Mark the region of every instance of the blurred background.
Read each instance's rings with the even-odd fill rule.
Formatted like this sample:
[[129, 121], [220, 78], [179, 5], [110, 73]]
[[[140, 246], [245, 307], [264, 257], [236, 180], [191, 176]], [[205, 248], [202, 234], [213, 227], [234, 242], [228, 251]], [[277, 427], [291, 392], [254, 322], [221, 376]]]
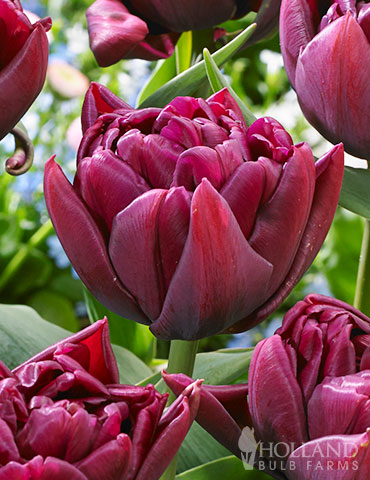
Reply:
[[[48, 220], [42, 190], [43, 168], [48, 158], [55, 154], [57, 160], [73, 179], [76, 153], [81, 136], [80, 113], [84, 96], [90, 81], [99, 81], [131, 105], [135, 106], [137, 95], [149, 77], [155, 65], [142, 60], [126, 60], [107, 68], [99, 68], [89, 48], [85, 13], [92, 0], [22, 0], [23, 8], [30, 12], [30, 18], [50, 16], [54, 23], [49, 35], [50, 55], [47, 80], [43, 91], [23, 120], [35, 147], [35, 159], [33, 168], [23, 176], [13, 178], [4, 172], [4, 163], [14, 150], [14, 140], [10, 135], [0, 142], [0, 303], [30, 305], [45, 319], [74, 332], [106, 314], [110, 320], [112, 341], [128, 348], [149, 364], [155, 356], [165, 358], [168, 352], [168, 343], [160, 340], [155, 347], [154, 339], [147, 328], [111, 314], [88, 294], [73, 270]], [[339, 207], [334, 222], [322, 249], [309, 271], [287, 299], [273, 316], [251, 331], [236, 335], [221, 335], [202, 340], [200, 350], [205, 351], [225, 347], [251, 347], [262, 338], [271, 335], [280, 324], [282, 316], [295, 302], [312, 292], [332, 295], [349, 303], [353, 301], [363, 227], [362, 219]], [[280, 54], [278, 34], [272, 38], [240, 52], [223, 68], [233, 88], [257, 116], [268, 115], [279, 120], [290, 133], [296, 143], [307, 141], [318, 158], [331, 147], [305, 120], [300, 111], [296, 97], [289, 84]], [[240, 20], [221, 25], [230, 33], [245, 27], [254, 19], [252, 15]], [[346, 164], [359, 166], [359, 161], [346, 155]]]

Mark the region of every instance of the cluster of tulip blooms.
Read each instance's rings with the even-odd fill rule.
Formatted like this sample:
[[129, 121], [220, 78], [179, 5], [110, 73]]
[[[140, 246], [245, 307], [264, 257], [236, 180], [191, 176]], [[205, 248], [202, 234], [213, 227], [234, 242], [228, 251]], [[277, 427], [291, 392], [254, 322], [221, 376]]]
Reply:
[[[332, 222], [340, 195], [344, 166], [344, 150], [361, 158], [370, 158], [370, 2], [353, 0], [213, 1], [95, 0], [87, 11], [90, 45], [100, 66], [107, 66], [124, 58], [167, 59], [183, 30], [208, 28], [255, 10], [263, 21], [259, 31], [269, 31], [281, 3], [280, 24], [281, 46], [287, 72], [306, 118], [330, 141], [341, 142], [316, 161], [307, 143], [295, 144], [286, 129], [273, 118], [263, 117], [248, 125], [236, 100], [225, 87], [208, 98], [176, 97], [165, 107], [132, 108], [99, 83], [92, 83], [85, 98], [81, 116], [83, 133], [73, 186], [52, 157], [46, 164], [44, 186], [46, 204], [59, 239], [79, 277], [98, 300], [115, 313], [148, 326], [156, 337], [167, 340], [195, 340], [215, 334], [243, 332], [263, 321], [281, 304], [310, 266], [321, 247]], [[177, 398], [166, 411], [167, 394], [161, 394], [154, 388], [119, 384], [117, 367], [109, 341], [107, 320], [103, 320], [49, 348], [12, 371], [0, 363], [0, 479], [158, 480], [174, 457], [194, 419], [236, 456], [243, 458], [243, 427], [253, 428], [259, 447], [255, 463], [277, 479], [367, 479], [370, 471], [370, 318], [337, 299], [312, 294], [296, 304], [286, 315], [276, 334], [258, 343], [251, 362], [248, 385], [209, 386], [182, 373], [162, 375]], [[31, 25], [18, 0], [0, 0], [0, 87], [0, 139], [11, 130], [40, 92], [46, 74], [48, 18]]]

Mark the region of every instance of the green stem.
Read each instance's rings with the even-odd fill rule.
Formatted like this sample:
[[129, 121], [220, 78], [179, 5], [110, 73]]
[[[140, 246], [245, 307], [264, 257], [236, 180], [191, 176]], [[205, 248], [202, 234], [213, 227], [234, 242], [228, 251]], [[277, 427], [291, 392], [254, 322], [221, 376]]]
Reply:
[[370, 316], [370, 221], [366, 220], [363, 237], [357, 279], [354, 306], [368, 316]]
[[[191, 341], [173, 340], [171, 341], [167, 371], [169, 373], [183, 373], [189, 376], [192, 376], [196, 355], [198, 348], [199, 341]], [[160, 480], [174, 480], [176, 475], [177, 455], [176, 455], [171, 462], [162, 476]], [[170, 393], [170, 401], [172, 402], [175, 397]]]
[[42, 243], [53, 231], [53, 227], [51, 221], [49, 220], [38, 229], [32, 236], [28, 241], [27, 244], [22, 246], [6, 266], [2, 272], [0, 278], [0, 293], [8, 283], [19, 270], [24, 263], [27, 258], [32, 250]]

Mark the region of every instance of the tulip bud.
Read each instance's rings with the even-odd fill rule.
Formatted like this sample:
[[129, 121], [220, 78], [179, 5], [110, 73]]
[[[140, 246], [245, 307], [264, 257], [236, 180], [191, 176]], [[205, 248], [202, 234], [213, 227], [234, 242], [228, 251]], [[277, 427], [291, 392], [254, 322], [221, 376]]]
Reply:
[[345, 1], [337, 0], [330, 2], [299, 0], [282, 0], [280, 21], [280, 33], [281, 47], [285, 65], [290, 81], [296, 91], [302, 111], [308, 120], [325, 138], [334, 143], [342, 141], [347, 152], [364, 159], [370, 159], [370, 139], [368, 126], [370, 122], [370, 93], [369, 86], [370, 64], [370, 31], [369, 27], [370, 9], [368, 2], [356, 0]]
[[95, 0], [86, 12], [91, 48], [100, 66], [108, 66], [124, 58], [142, 58], [146, 60], [152, 60], [169, 57], [173, 53], [175, 45], [181, 33], [185, 31], [210, 28], [230, 19], [240, 17], [252, 11], [257, 11], [261, 8], [261, 15], [258, 32], [258, 40], [272, 31], [277, 21], [280, 0], [246, 0], [242, 2], [235, 0], [220, 0], [216, 2], [212, 0], [178, 0], [174, 2], [170, 0]]
[[198, 411], [200, 396], [200, 382], [191, 382], [173, 404], [164, 412], [168, 394], [162, 395], [151, 385], [144, 387], [118, 384], [118, 369], [109, 340], [108, 324], [106, 318], [48, 348], [10, 372], [0, 361], [0, 480], [20, 478], [26, 479], [64, 480], [68, 478], [79, 480], [117, 479], [144, 480], [158, 480], [169, 464], [180, 446]]
[[260, 322], [280, 304], [312, 262], [327, 233], [337, 205], [343, 171], [343, 150], [338, 145], [315, 164], [311, 150], [307, 144], [294, 145], [290, 136], [276, 120], [268, 117], [259, 119], [248, 128], [236, 102], [225, 89], [205, 100], [186, 97], [176, 98], [163, 109], [153, 108], [134, 110], [98, 84], [92, 84], [84, 103], [82, 118], [84, 135], [78, 153], [76, 177], [72, 188], [53, 159], [47, 163], [45, 174], [45, 194], [47, 207], [62, 245], [83, 282], [102, 303], [118, 314], [148, 325], [156, 336], [165, 339], [195, 339], [226, 331], [243, 331]]
[[0, 140], [15, 126], [37, 97], [43, 86], [46, 74], [48, 57], [48, 42], [46, 33], [51, 27], [51, 18], [45, 18], [32, 25], [23, 11], [19, 1], [5, 0], [0, 0], [0, 21], [2, 30], [0, 43]]

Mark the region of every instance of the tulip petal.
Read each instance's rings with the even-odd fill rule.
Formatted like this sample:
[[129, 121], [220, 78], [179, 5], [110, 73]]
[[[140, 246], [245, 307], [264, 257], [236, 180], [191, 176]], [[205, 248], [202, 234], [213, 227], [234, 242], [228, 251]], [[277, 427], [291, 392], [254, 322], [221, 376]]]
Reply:
[[129, 437], [125, 434], [119, 434], [115, 439], [105, 444], [98, 449], [94, 451], [88, 456], [76, 464], [76, 467], [90, 480], [110, 480], [125, 479], [130, 465], [131, 447], [131, 442]]
[[[344, 144], [346, 151], [358, 157], [368, 159], [370, 148], [370, 139], [368, 128], [370, 121], [370, 44], [361, 27], [348, 11], [346, 15], [336, 20], [319, 33], [306, 47], [298, 58], [295, 82], [295, 86], [302, 110], [309, 122], [326, 138], [334, 144], [341, 140]], [[364, 67], [358, 69], [359, 64]]]
[[121, 315], [125, 315], [132, 319], [141, 323], [147, 324], [148, 320], [139, 308], [131, 295], [120, 283], [108, 257], [107, 248], [101, 233], [87, 209], [64, 175], [60, 167], [55, 163], [54, 159], [50, 159], [45, 168], [44, 188], [46, 204], [54, 226], [64, 248], [79, 276], [88, 288], [96, 297], [100, 301], [111, 310]]
[[114, 217], [134, 200], [150, 188], [143, 178], [136, 173], [127, 163], [122, 161], [109, 150], [96, 152], [91, 158], [86, 158], [79, 162], [78, 166], [79, 186], [80, 192], [86, 204], [90, 207], [91, 211], [99, 214], [106, 223], [110, 231]]
[[[241, 454], [239, 446], [239, 440], [242, 432], [240, 427], [223, 405], [209, 390], [210, 386], [201, 386], [200, 391], [200, 402], [196, 419], [197, 422], [220, 443], [234, 454], [240, 458]], [[184, 389], [194, 381], [191, 378], [183, 374], [176, 374], [168, 375], [165, 371], [162, 374], [164, 380], [174, 393], [176, 395], [180, 395]], [[247, 409], [245, 390], [240, 391], [239, 387], [237, 387], [237, 396], [239, 396], [239, 401], [244, 402]], [[233, 395], [234, 400], [235, 402], [235, 395]], [[225, 393], [223, 397], [225, 400]]]
[[172, 338], [193, 339], [211, 335], [232, 324], [262, 300], [271, 274], [272, 266], [255, 252], [246, 241], [227, 203], [215, 190], [207, 180], [203, 179], [202, 183], [196, 190], [192, 199], [189, 235], [179, 264], [171, 282], [160, 317], [152, 324], [151, 329], [156, 336], [166, 339]]
[[140, 58], [146, 60], [151, 61], [159, 59], [163, 59], [167, 58], [173, 54], [175, 46], [180, 34], [176, 33], [168, 33], [170, 34], [150, 35], [150, 34], [145, 37], [145, 39], [138, 44], [131, 50], [125, 55], [125, 58], [130, 59]]
[[12, 461], [0, 468], [0, 480], [66, 480], [88, 480], [86, 476], [82, 474], [79, 470], [72, 465], [64, 461], [57, 458], [49, 457], [43, 461], [42, 456], [37, 456], [25, 464], [20, 464]]
[[228, 203], [246, 239], [248, 239], [255, 223], [257, 210], [261, 200], [265, 182], [265, 170], [259, 162], [244, 162], [234, 173], [228, 180], [222, 188], [220, 193]]
[[154, 0], [149, 1], [145, 0], [131, 0], [131, 5], [145, 18], [171, 31], [180, 32], [199, 29], [210, 28], [231, 18], [236, 11], [235, 0], [224, 0], [215, 4], [213, 0], [203, 0], [201, 4], [196, 0], [177, 0], [176, 5], [172, 1]]
[[316, 163], [317, 178], [314, 196], [311, 211], [299, 248], [289, 272], [284, 281], [274, 295], [260, 308], [249, 317], [233, 327], [235, 332], [243, 331], [246, 325], [250, 328], [259, 323], [266, 318], [278, 307], [291, 291], [311, 264], [318, 252], [330, 227], [338, 203], [344, 168], [344, 154], [342, 145], [338, 145], [334, 147]]
[[91, 82], [89, 89], [87, 90], [83, 104], [81, 116], [82, 128], [83, 133], [85, 133], [87, 129], [91, 127], [100, 115], [104, 113], [110, 113], [118, 109], [135, 110], [114, 94], [106, 87], [96, 82]]
[[273, 273], [267, 294], [268, 297], [274, 293], [288, 273], [294, 259], [307, 223], [310, 213], [315, 186], [315, 173], [314, 160], [310, 149], [307, 144], [302, 144], [294, 149], [293, 155], [286, 164], [278, 185], [272, 197], [260, 210], [252, 233], [248, 241], [253, 249], [274, 266]]
[[139, 43], [144, 40], [149, 31], [145, 22], [140, 18], [130, 13], [129, 11], [120, 0], [96, 0], [87, 10], [86, 14], [87, 18], [90, 43], [91, 48], [99, 65], [105, 67], [114, 64], [123, 58]]
[[337, 384], [329, 379], [320, 384], [316, 387], [308, 404], [307, 410], [309, 434], [311, 440], [324, 436], [341, 434], [352, 433], [351, 428], [355, 420], [368, 400], [368, 396], [357, 392], [354, 387]]
[[40, 92], [44, 84], [47, 67], [49, 45], [44, 28], [41, 24], [37, 24], [23, 47], [13, 59], [5, 67], [1, 69], [0, 82], [0, 140], [15, 126], [34, 101]]
[[[90, 326], [69, 337], [58, 342], [32, 357], [24, 363], [15, 368], [13, 372], [19, 376], [19, 372], [29, 365], [35, 364], [52, 359], [55, 351], [63, 349], [65, 345], [75, 344], [87, 347], [89, 352], [87, 370], [91, 375], [105, 384], [111, 384], [118, 383], [119, 379], [119, 375], [118, 368], [111, 345], [109, 337], [109, 329], [106, 317], [104, 320], [97, 321]], [[23, 379], [22, 384], [25, 383]]]
[[[290, 445], [294, 444], [298, 446], [307, 441], [306, 418], [302, 394], [288, 356], [280, 336], [275, 335], [258, 343], [253, 354], [249, 372], [249, 407], [257, 438], [263, 442], [271, 442], [276, 443], [285, 442]], [[281, 453], [282, 457], [288, 454], [284, 445], [285, 452]]]
[[368, 480], [370, 473], [370, 455], [369, 442], [370, 444], [369, 432], [355, 435], [336, 435], [323, 437], [309, 442], [296, 449], [289, 457], [287, 463], [287, 469], [285, 473], [289, 480], [332, 480]]
[[[109, 246], [109, 254], [119, 278], [135, 297], [139, 305], [149, 318], [157, 318], [161, 310], [165, 293], [164, 289], [163, 280], [159, 274], [160, 254], [157, 242], [158, 212], [167, 194], [167, 190], [151, 190], [134, 201], [123, 211], [116, 216], [113, 223]], [[124, 252], [121, 251], [124, 245]]]
[[[20, 454], [19, 456], [18, 448], [15, 442], [13, 433], [12, 432], [8, 425], [4, 420], [0, 418], [0, 466], [9, 463], [7, 462], [18, 461], [20, 458]], [[1, 466], [0, 471], [1, 473]]]
[[280, 13], [280, 26], [279, 30], [282, 54], [284, 59], [284, 64], [289, 80], [294, 88], [295, 82], [295, 77], [297, 60], [302, 47], [304, 48], [315, 35], [316, 31], [314, 21], [314, 13], [311, 8], [310, 2], [306, 0], [287, 0], [282, 2]]

